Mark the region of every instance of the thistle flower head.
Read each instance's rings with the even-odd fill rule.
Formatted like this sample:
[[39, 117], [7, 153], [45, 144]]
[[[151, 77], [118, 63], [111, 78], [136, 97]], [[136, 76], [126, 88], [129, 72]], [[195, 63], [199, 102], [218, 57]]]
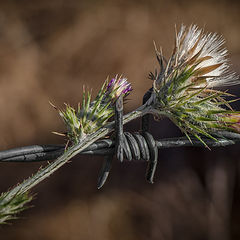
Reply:
[[114, 112], [114, 107], [113, 105], [116, 99], [121, 95], [124, 97], [126, 97], [132, 89], [130, 83], [128, 83], [126, 78], [119, 78], [115, 77], [109, 82], [106, 80], [102, 86], [95, 99], [93, 100], [89, 91], [85, 92], [84, 88], [83, 94], [82, 103], [78, 105], [78, 109], [76, 111], [74, 108], [67, 104], [65, 110], [58, 110], [60, 115], [64, 122], [67, 128], [67, 138], [73, 142], [77, 142], [84, 138], [87, 135], [92, 133], [96, 131], [101, 127], [105, 125], [109, 119], [113, 116]]
[[234, 113], [229, 104], [224, 97], [232, 95], [215, 89], [215, 87], [237, 84], [239, 83], [238, 78], [235, 73], [229, 72], [229, 66], [227, 58], [226, 60], [227, 51], [223, 46], [224, 41], [223, 38], [214, 33], [205, 33], [194, 25], [188, 28], [182, 26], [179, 33], [176, 34], [175, 44], [172, 55], [166, 65], [161, 51], [156, 50], [157, 59], [160, 65], [160, 72], [150, 73], [150, 78], [154, 80], [153, 84], [154, 92], [154, 109], [169, 117], [186, 135], [191, 134], [201, 140], [200, 134], [213, 138], [211, 134], [218, 129], [226, 127], [226, 123], [223, 120], [222, 115], [232, 113]]
[[130, 83], [128, 83], [127, 78], [123, 78], [120, 76], [121, 77], [116, 76], [116, 77], [111, 79], [107, 86], [106, 94], [108, 94], [113, 98], [111, 99], [116, 100], [121, 94], [123, 97], [127, 97], [125, 96], [129, 95], [130, 91], [132, 91], [132, 88]]

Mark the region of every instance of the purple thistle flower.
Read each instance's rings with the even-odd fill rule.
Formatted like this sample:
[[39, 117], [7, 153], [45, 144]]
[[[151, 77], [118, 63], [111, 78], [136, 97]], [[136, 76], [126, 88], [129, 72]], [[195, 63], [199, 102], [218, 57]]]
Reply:
[[113, 99], [117, 99], [121, 94], [124, 97], [126, 97], [132, 90], [131, 84], [129, 82], [128, 84], [127, 78], [123, 78], [116, 76], [116, 77], [111, 79], [107, 86], [107, 88], [106, 93], [110, 95]]

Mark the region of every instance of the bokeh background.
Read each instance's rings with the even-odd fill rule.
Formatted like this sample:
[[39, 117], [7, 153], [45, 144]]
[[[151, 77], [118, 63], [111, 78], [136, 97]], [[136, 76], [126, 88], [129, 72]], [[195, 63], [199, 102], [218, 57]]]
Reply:
[[[134, 1], [99, 1], [93, 0], [83, 1], [43, 0], [39, 1], [23, 0], [19, 1], [11, 0], [6, 1], [0, 0], [0, 145], [2, 150], [19, 146], [37, 144], [64, 143], [63, 139], [52, 134], [51, 131], [64, 131], [64, 127], [56, 111], [50, 106], [49, 101], [61, 107], [65, 101], [75, 106], [81, 98], [83, 83], [96, 93], [108, 75], [113, 76], [118, 73], [128, 77], [134, 88], [131, 99], [125, 107], [126, 112], [134, 109], [141, 104], [141, 99], [144, 93], [151, 85], [151, 81], [147, 79], [147, 74], [157, 66], [154, 53], [153, 40], [163, 47], [164, 54], [168, 57], [172, 49], [175, 23], [179, 29], [182, 22], [187, 25], [194, 23], [210, 31], [217, 32], [225, 37], [233, 70], [240, 72], [240, 6], [238, 1], [221, 0], [215, 1], [166, 0]], [[144, 178], [146, 164], [142, 162], [125, 162], [121, 164], [115, 161], [110, 177], [103, 189], [97, 191], [96, 184], [97, 178], [102, 159], [95, 157], [76, 157], [51, 177], [33, 189], [37, 194], [33, 203], [34, 207], [24, 212], [13, 224], [0, 227], [0, 239], [7, 240], [23, 239], [66, 240], [108, 240], [117, 239], [134, 240], [215, 239], [219, 240], [240, 239], [239, 146], [233, 146], [222, 149], [209, 150], [197, 148], [171, 149], [159, 151], [159, 162], [154, 185], [147, 184]], [[0, 190], [4, 191], [38, 170], [41, 164], [18, 164], [0, 163]], [[152, 121], [151, 130], [155, 137], [161, 137], [181, 135], [171, 122], [164, 120], [157, 123]], [[139, 129], [139, 122], [129, 123], [126, 129], [133, 131]], [[230, 89], [239, 96], [239, 86]]]

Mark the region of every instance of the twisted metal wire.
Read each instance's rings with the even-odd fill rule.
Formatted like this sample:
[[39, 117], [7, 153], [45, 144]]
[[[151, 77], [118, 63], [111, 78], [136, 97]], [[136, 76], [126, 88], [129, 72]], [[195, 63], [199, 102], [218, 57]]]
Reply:
[[[0, 162], [31, 162], [48, 161], [53, 160], [60, 156], [64, 152], [65, 146], [63, 145], [34, 145], [1, 151], [0, 152]], [[114, 153], [115, 141], [111, 139], [103, 139], [97, 141], [89, 146], [82, 152], [79, 154], [86, 155], [113, 155]], [[169, 138], [158, 140], [154, 140], [158, 149], [170, 148], [177, 147], [201, 147], [203, 146], [201, 142], [192, 138], [192, 143], [185, 137], [180, 137], [178, 138]], [[210, 139], [203, 139], [209, 147], [221, 147], [230, 145], [234, 145], [235, 143], [240, 142], [240, 134], [227, 132], [219, 132], [217, 136], [218, 142]], [[142, 151], [143, 150], [142, 146], [145, 146], [145, 140], [144, 136], [139, 133], [135, 133], [133, 134], [124, 132], [126, 133], [124, 135], [128, 137], [128, 142], [132, 145], [127, 147], [131, 152], [125, 152], [125, 157], [129, 160], [128, 156], [136, 156], [136, 143], [137, 141], [137, 147], [139, 148], [141, 155], [140, 159], [147, 160], [147, 159]], [[130, 135], [132, 135], [136, 141], [132, 143]], [[138, 160], [140, 157], [132, 158]], [[133, 148], [135, 152], [132, 151]]]
[[[203, 146], [201, 142], [194, 139], [190, 142], [186, 137], [174, 138], [167, 138], [156, 141], [150, 133], [146, 132], [138, 133], [140, 132], [134, 133], [124, 132], [122, 144], [123, 154], [123, 159], [126, 159], [130, 161], [135, 160], [140, 160], [147, 161], [148, 163], [146, 174], [146, 178], [148, 182], [153, 183], [153, 179], [157, 164], [158, 158], [158, 149], [177, 147], [197, 146], [202, 147]], [[34, 146], [29, 146], [0, 151], [0, 162], [32, 162], [47, 161], [55, 159], [64, 153], [65, 149], [65, 145], [32, 145]], [[98, 189], [102, 187], [106, 181], [110, 172], [114, 155], [117, 153], [115, 147], [115, 141], [111, 139], [103, 139], [97, 141], [88, 147], [82, 152], [79, 154], [90, 155], [104, 155], [104, 161], [100, 173], [97, 185]], [[240, 141], [240, 134], [225, 132], [219, 132], [217, 136], [218, 142], [210, 139], [203, 139], [209, 147], [218, 147], [232, 145]]]

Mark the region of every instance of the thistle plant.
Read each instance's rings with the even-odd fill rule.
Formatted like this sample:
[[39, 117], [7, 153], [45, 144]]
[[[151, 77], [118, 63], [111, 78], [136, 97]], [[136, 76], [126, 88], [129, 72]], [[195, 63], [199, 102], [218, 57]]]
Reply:
[[218, 36], [217, 34], [207, 33], [193, 25], [188, 28], [182, 26], [179, 33], [176, 36], [175, 44], [172, 55], [166, 64], [162, 52], [156, 49], [157, 59], [160, 65], [160, 72], [150, 73], [150, 77], [153, 81], [153, 92], [150, 104], [154, 107], [154, 113], [157, 118], [165, 116], [172, 120], [191, 141], [191, 136], [194, 136], [207, 146], [200, 136], [205, 136], [212, 139], [217, 140], [213, 135], [219, 130], [235, 130], [231, 127], [232, 123], [228, 114], [237, 114], [231, 107], [229, 103], [236, 100], [227, 100], [224, 98], [234, 96], [226, 92], [215, 88], [230, 85], [239, 84], [237, 75], [229, 70], [229, 66], [227, 58], [227, 51], [223, 46], [224, 41], [222, 37]]
[[[122, 161], [124, 152], [126, 158], [130, 159], [134, 157], [138, 159], [143, 158], [150, 161], [146, 178], [152, 183], [157, 161], [157, 147], [162, 146], [162, 143], [157, 144], [149, 133], [137, 134], [122, 134], [122, 125], [130, 121], [148, 114], [153, 114], [157, 120], [167, 117], [175, 123], [187, 137], [192, 144], [198, 144], [192, 136], [196, 138], [202, 145], [209, 148], [209, 142], [213, 146], [220, 146], [235, 142], [222, 137], [224, 133], [240, 132], [240, 114], [232, 109], [230, 103], [237, 99], [229, 99], [234, 96], [218, 87], [234, 85], [239, 83], [237, 75], [229, 70], [229, 64], [227, 58], [227, 51], [223, 46], [224, 40], [216, 34], [206, 33], [194, 25], [187, 28], [183, 25], [178, 33], [176, 33], [175, 45], [170, 59], [166, 61], [161, 50], [155, 49], [158, 62], [161, 70], [149, 74], [154, 84], [148, 92], [148, 99], [143, 105], [122, 117], [122, 102], [132, 89], [126, 78], [117, 76], [109, 81], [105, 81], [95, 99], [93, 101], [91, 92], [83, 90], [82, 101], [76, 109], [67, 104], [64, 110], [57, 109], [66, 127], [65, 137], [72, 143], [58, 158], [18, 185], [0, 197], [0, 224], [12, 218], [25, 207], [25, 203], [31, 202], [31, 195], [27, 192], [52, 174], [72, 158], [86, 149], [98, 140], [110, 135], [115, 129], [116, 135], [115, 147], [118, 159]], [[110, 170], [112, 156], [106, 160], [100, 180], [99, 188], [103, 185]], [[115, 114], [115, 121], [110, 118]], [[183, 145], [187, 142], [183, 139]], [[236, 138], [240, 139], [239, 133]]]
[[95, 132], [100, 128], [105, 125], [108, 121], [114, 114], [114, 103], [121, 95], [124, 99], [132, 90], [132, 86], [128, 83], [126, 78], [116, 76], [116, 77], [111, 79], [110, 81], [106, 80], [98, 93], [96, 98], [92, 102], [91, 96], [91, 92], [83, 90], [83, 95], [81, 105], [79, 102], [77, 110], [66, 103], [66, 110], [59, 110], [59, 113], [65, 124], [67, 129], [67, 133], [66, 134], [69, 141], [76, 143], [81, 141], [88, 135]]

